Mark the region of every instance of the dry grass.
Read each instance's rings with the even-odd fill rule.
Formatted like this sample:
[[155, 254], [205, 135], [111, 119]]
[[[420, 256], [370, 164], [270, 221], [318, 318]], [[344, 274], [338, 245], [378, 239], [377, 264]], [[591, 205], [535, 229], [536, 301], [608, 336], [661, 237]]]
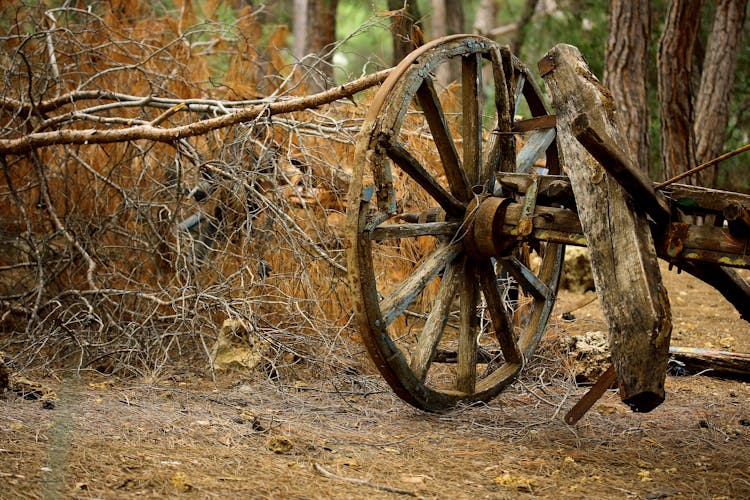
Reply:
[[[750, 474], [746, 458], [750, 445], [750, 428], [739, 423], [747, 418], [750, 390], [746, 384], [688, 378], [669, 379], [670, 403], [648, 415], [631, 414], [618, 402], [616, 394], [608, 394], [577, 428], [563, 424], [560, 408], [569, 406], [580, 392], [553, 378], [541, 386], [532, 378], [505, 392], [497, 401], [485, 406], [459, 409], [442, 416], [427, 415], [403, 405], [378, 380], [353, 372], [323, 381], [290, 385], [226, 377], [219, 385], [184, 376], [156, 384], [114, 385], [105, 389], [83, 377], [52, 411], [43, 409], [39, 402], [12, 398], [3, 402], [0, 430], [3, 440], [0, 462], [5, 494], [15, 498], [35, 498], [46, 493], [123, 499], [139, 496], [165, 498], [184, 493], [200, 496], [237, 496], [303, 498], [397, 497], [404, 495], [383, 490], [383, 486], [427, 498], [525, 497], [558, 498], [614, 498], [631, 497], [744, 498], [750, 493]], [[338, 477], [321, 476], [321, 469]]]

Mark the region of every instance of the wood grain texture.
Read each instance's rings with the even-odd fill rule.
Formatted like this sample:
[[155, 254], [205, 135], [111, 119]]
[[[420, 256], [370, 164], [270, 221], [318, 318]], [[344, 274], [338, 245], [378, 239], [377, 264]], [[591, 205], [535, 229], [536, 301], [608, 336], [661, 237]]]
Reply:
[[579, 114], [586, 112], [591, 122], [618, 143], [625, 143], [625, 139], [616, 122], [614, 104], [610, 93], [589, 70], [579, 50], [569, 45], [561, 44], [554, 47], [543, 59], [543, 76], [558, 116], [558, 143], [573, 187], [582, 226], [588, 242], [596, 287], [602, 308], [609, 325], [609, 339], [614, 364], [617, 372], [621, 398], [636, 411], [649, 411], [663, 402], [668, 350], [672, 326], [670, 309], [666, 291], [662, 285], [655, 249], [646, 218], [634, 210], [623, 190], [575, 138], [572, 132], [572, 122]]

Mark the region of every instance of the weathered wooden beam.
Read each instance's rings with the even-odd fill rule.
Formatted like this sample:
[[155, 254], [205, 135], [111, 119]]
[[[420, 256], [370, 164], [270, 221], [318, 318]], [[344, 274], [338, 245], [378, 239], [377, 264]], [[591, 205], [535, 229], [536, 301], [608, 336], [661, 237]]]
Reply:
[[634, 210], [623, 188], [610, 176], [573, 135], [572, 126], [574, 119], [583, 112], [588, 113], [589, 121], [619, 144], [627, 143], [619, 128], [615, 115], [615, 105], [609, 92], [591, 73], [578, 49], [569, 45], [558, 44], [540, 61], [539, 66], [557, 112], [558, 143], [575, 195], [579, 215], [588, 244], [596, 287], [602, 309], [609, 326], [609, 340], [622, 400], [636, 411], [650, 411], [664, 400], [664, 386], [671, 329], [671, 314], [666, 292], [662, 284], [655, 248], [646, 217]]
[[516, 160], [515, 171], [522, 173], [529, 173], [536, 162], [543, 157], [554, 140], [556, 136], [556, 132], [554, 128], [534, 131], [530, 136], [527, 141], [516, 156]]
[[692, 186], [680, 184], [672, 184], [662, 191], [678, 208], [687, 213], [714, 213], [721, 214], [726, 207], [733, 204], [738, 204], [746, 207], [750, 207], [750, 195], [741, 193], [722, 191], [714, 189], [697, 186]]
[[[684, 364], [686, 369], [692, 374], [697, 374], [750, 381], [750, 354], [679, 346], [669, 346], [670, 357]], [[437, 349], [432, 362], [441, 363], [457, 363], [457, 351], [448, 349]], [[487, 350], [479, 348], [477, 358], [478, 363], [490, 363], [502, 357], [502, 352], [498, 350]], [[577, 420], [603, 394], [599, 391], [591, 391], [592, 397], [582, 405], [575, 410], [568, 413]], [[608, 389], [612, 384], [613, 380], [606, 380], [614, 374], [614, 370], [610, 369], [599, 378], [602, 382], [599, 388]], [[566, 416], [565, 421], [570, 424], [576, 423]]]
[[633, 206], [638, 210], [644, 210], [660, 226], [664, 226], [670, 221], [671, 213], [669, 205], [662, 195], [654, 190], [653, 183], [643, 172], [635, 167], [627, 156], [617, 145], [613, 138], [607, 136], [606, 132], [593, 124], [586, 112], [577, 115], [572, 124], [572, 131], [576, 138], [607, 172], [614, 179], [622, 186], [633, 200], [638, 200]]
[[[731, 215], [735, 209], [729, 207], [736, 205], [744, 207], [750, 207], [750, 195], [746, 194], [709, 188], [679, 184], [673, 184], [656, 194], [661, 193], [660, 198], [667, 199], [671, 205], [670, 210], [677, 208], [687, 213], [712, 214], [722, 214], [728, 207]], [[526, 191], [533, 177], [525, 173], [502, 172], [497, 174], [497, 181], [501, 186], [522, 194]], [[558, 185], [565, 193], [572, 192], [569, 177], [561, 175], [537, 175], [539, 186], [539, 196]]]
[[585, 414], [603, 395], [614, 383], [617, 377], [615, 370], [614, 365], [610, 365], [589, 390], [568, 412], [564, 417], [564, 421], [570, 425], [575, 425]]
[[498, 184], [502, 189], [495, 194], [499, 196], [507, 196], [506, 189], [521, 194], [525, 194], [535, 177], [537, 179], [538, 187], [537, 199], [539, 204], [551, 204], [556, 203], [561, 204], [566, 207], [571, 208], [575, 206], [575, 200], [570, 181], [566, 176], [554, 175], [537, 175], [534, 177], [528, 174], [520, 173], [508, 173], [502, 172], [495, 175]]
[[704, 262], [729, 267], [748, 268], [750, 261], [750, 254], [748, 254], [748, 239], [734, 238], [725, 228], [708, 225], [694, 225], [687, 223], [670, 223], [663, 232], [661, 241], [657, 245], [657, 252], [659, 256], [670, 262], [679, 266], [681, 262], [686, 261]]
[[541, 116], [515, 121], [512, 125], [513, 132], [525, 132], [543, 129], [550, 129], [556, 126], [556, 115], [543, 115]]
[[750, 381], [750, 354], [697, 348], [672, 346], [669, 351], [672, 357], [684, 364], [686, 369], [693, 374], [706, 371], [706, 375]]

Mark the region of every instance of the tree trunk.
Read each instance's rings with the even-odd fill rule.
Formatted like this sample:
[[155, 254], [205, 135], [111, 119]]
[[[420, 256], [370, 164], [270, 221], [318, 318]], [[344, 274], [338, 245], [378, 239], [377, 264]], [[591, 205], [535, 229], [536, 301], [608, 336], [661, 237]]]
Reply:
[[397, 11], [392, 18], [393, 63], [394, 67], [410, 52], [417, 46], [421, 44], [422, 40], [418, 39], [417, 33], [421, 33], [421, 17], [416, 0], [388, 0], [388, 8], [392, 11]]
[[486, 37], [495, 26], [497, 16], [499, 9], [497, 0], [481, 0], [477, 10], [473, 28], [475, 32]]
[[[306, 27], [304, 31], [305, 39], [305, 49], [300, 51], [304, 56], [309, 55], [309, 62], [306, 66], [309, 71], [307, 82], [310, 92], [319, 92], [331, 87], [333, 83], [333, 68], [332, 64], [333, 52], [333, 45], [336, 40], [336, 15], [338, 0], [295, 0], [295, 8], [302, 7], [303, 2], [307, 5], [304, 14], [297, 12], [306, 18]], [[298, 50], [298, 42], [295, 38], [294, 50]], [[297, 25], [295, 22], [295, 36]]]
[[[464, 33], [464, 15], [462, 2], [458, 0], [431, 0], [433, 21], [432, 25], [433, 31], [432, 38], [435, 39], [448, 35]], [[460, 60], [454, 60], [438, 67], [436, 73], [436, 77], [440, 85], [446, 87], [450, 82], [458, 80], [461, 74]]]
[[606, 46], [605, 65], [603, 80], [612, 93], [631, 157], [635, 157], [635, 162], [639, 169], [649, 173], [649, 147], [650, 149], [648, 98], [647, 85], [649, 36], [651, 31], [650, 21], [651, 9], [650, 0], [610, 0], [609, 34]]
[[[431, 38], [434, 39], [445, 37], [448, 31], [446, 0], [431, 0], [432, 14], [432, 31]], [[436, 77], [438, 84], [442, 87], [446, 87], [451, 80], [451, 74], [448, 65], [442, 65], [436, 69]]]
[[[464, 26], [464, 17], [463, 2], [460, 0], [444, 0], [446, 5], [447, 25], [447, 35], [459, 34], [467, 32]], [[453, 60], [446, 66], [448, 69], [448, 81], [450, 82], [459, 80], [461, 76], [461, 63], [457, 60]]]
[[[718, 0], [712, 30], [708, 39], [698, 95], [696, 100], [694, 130], [696, 141], [696, 159], [698, 163], [704, 163], [720, 155], [723, 151], [730, 110], [730, 99], [735, 77], [739, 47], [748, 0]], [[701, 173], [700, 184], [706, 186], [715, 185], [718, 169], [714, 167]]]
[[516, 32], [511, 44], [511, 51], [520, 57], [520, 52], [524, 39], [527, 26], [530, 22], [536, 10], [539, 0], [526, 0], [523, 12], [519, 20]]
[[463, 4], [461, 0], [444, 0], [446, 7], [446, 15], [447, 35], [460, 34], [465, 32], [464, 23], [464, 15]]
[[294, 0], [293, 6], [294, 10], [293, 23], [293, 33], [294, 37], [293, 50], [293, 55], [296, 60], [300, 61], [309, 53], [308, 46], [308, 36], [307, 31], [309, 23], [308, 16], [308, 0]]
[[[473, 32], [486, 37], [491, 37], [490, 33], [495, 27], [498, 12], [499, 12], [498, 0], [481, 0], [476, 13], [473, 28]], [[491, 65], [484, 65], [482, 72], [482, 82], [491, 82], [493, 77]]]
[[666, 177], [670, 178], [696, 165], [695, 146], [695, 136], [693, 130], [693, 64], [694, 52], [699, 31], [703, 0], [673, 0], [670, 4], [667, 12], [664, 31], [660, 39], [657, 57], [658, 79], [658, 93], [660, 108], [661, 142], [662, 159]]
[[432, 19], [431, 26], [432, 31], [431, 34], [431, 39], [436, 39], [445, 36], [447, 32], [446, 11], [446, 0], [431, 0], [431, 5], [432, 11], [431, 15]]

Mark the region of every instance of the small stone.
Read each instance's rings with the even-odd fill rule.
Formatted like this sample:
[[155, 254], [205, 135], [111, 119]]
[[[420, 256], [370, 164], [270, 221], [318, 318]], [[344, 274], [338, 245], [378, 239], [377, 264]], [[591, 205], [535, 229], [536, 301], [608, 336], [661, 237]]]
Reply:
[[568, 290], [574, 293], [582, 294], [590, 290], [595, 290], [590, 257], [587, 248], [571, 247], [566, 248], [562, 275], [560, 284], [560, 288]]
[[266, 445], [267, 449], [277, 454], [288, 454], [292, 451], [293, 445], [291, 441], [287, 438], [283, 436], [274, 436], [269, 439]]

